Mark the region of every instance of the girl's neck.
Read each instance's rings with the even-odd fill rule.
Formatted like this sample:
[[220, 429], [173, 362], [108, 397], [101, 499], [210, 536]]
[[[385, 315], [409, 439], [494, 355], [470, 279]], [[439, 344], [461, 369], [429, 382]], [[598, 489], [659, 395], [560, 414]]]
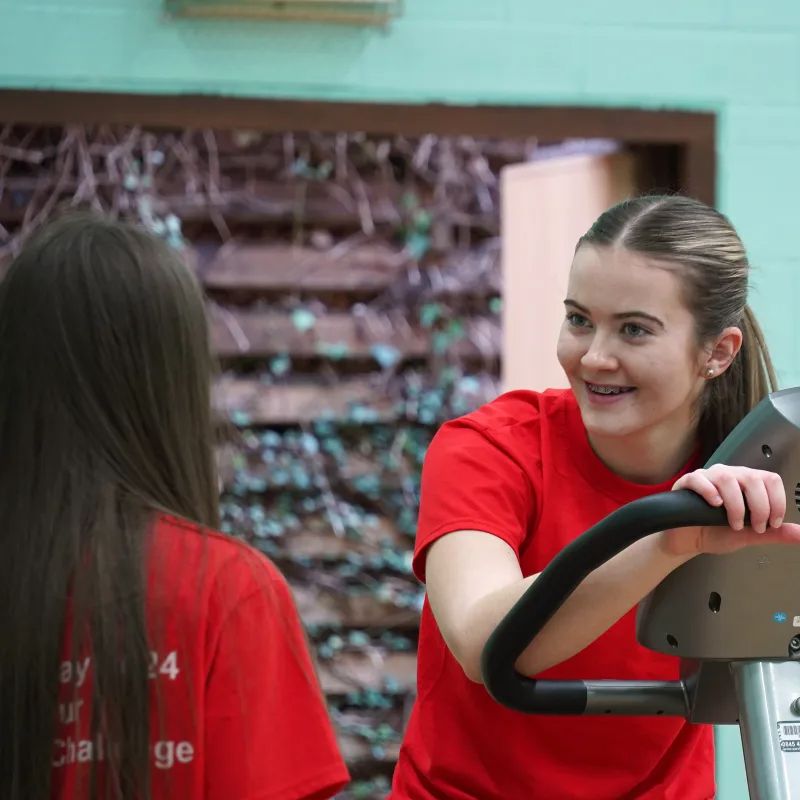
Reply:
[[613, 472], [624, 479], [639, 484], [658, 484], [668, 480], [679, 472], [686, 464], [697, 446], [696, 432], [692, 430], [684, 431], [682, 435], [675, 436], [675, 431], [661, 428], [641, 432], [625, 437], [601, 437], [588, 433], [589, 442], [593, 450], [600, 460]]

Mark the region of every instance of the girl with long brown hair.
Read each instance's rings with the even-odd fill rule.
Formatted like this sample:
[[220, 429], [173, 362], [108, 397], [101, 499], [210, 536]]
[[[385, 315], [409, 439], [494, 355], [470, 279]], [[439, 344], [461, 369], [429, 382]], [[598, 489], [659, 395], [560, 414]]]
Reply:
[[202, 295], [193, 275], [166, 244], [134, 226], [80, 213], [52, 223], [26, 244], [0, 283], [0, 796], [5, 800], [155, 800], [273, 798], [300, 800], [331, 797], [347, 780], [288, 585], [270, 562], [244, 544], [216, 533], [218, 509], [210, 404], [211, 359]]

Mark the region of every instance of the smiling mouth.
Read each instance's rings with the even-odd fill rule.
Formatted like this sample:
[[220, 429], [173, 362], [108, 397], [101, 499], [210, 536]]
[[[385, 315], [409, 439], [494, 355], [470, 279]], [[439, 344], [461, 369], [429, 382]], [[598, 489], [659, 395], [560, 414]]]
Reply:
[[597, 384], [586, 381], [585, 384], [588, 390], [593, 394], [604, 396], [608, 396], [624, 394], [634, 391], [635, 387], [614, 385]]

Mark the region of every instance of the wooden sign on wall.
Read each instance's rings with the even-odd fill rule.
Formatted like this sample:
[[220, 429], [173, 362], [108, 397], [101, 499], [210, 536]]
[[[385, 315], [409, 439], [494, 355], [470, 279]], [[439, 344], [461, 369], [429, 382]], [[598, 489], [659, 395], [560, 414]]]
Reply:
[[318, 22], [329, 22], [368, 25], [384, 25], [401, 12], [402, 0], [195, 0], [165, 0], [167, 12], [174, 16], [202, 18], [296, 20]]

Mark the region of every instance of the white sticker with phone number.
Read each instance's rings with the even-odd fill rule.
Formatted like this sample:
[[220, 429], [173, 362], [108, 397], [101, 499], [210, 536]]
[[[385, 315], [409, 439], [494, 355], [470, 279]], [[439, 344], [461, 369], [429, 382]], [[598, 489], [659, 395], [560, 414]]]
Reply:
[[778, 731], [778, 737], [781, 750], [785, 752], [800, 752], [800, 722], [777, 721]]

